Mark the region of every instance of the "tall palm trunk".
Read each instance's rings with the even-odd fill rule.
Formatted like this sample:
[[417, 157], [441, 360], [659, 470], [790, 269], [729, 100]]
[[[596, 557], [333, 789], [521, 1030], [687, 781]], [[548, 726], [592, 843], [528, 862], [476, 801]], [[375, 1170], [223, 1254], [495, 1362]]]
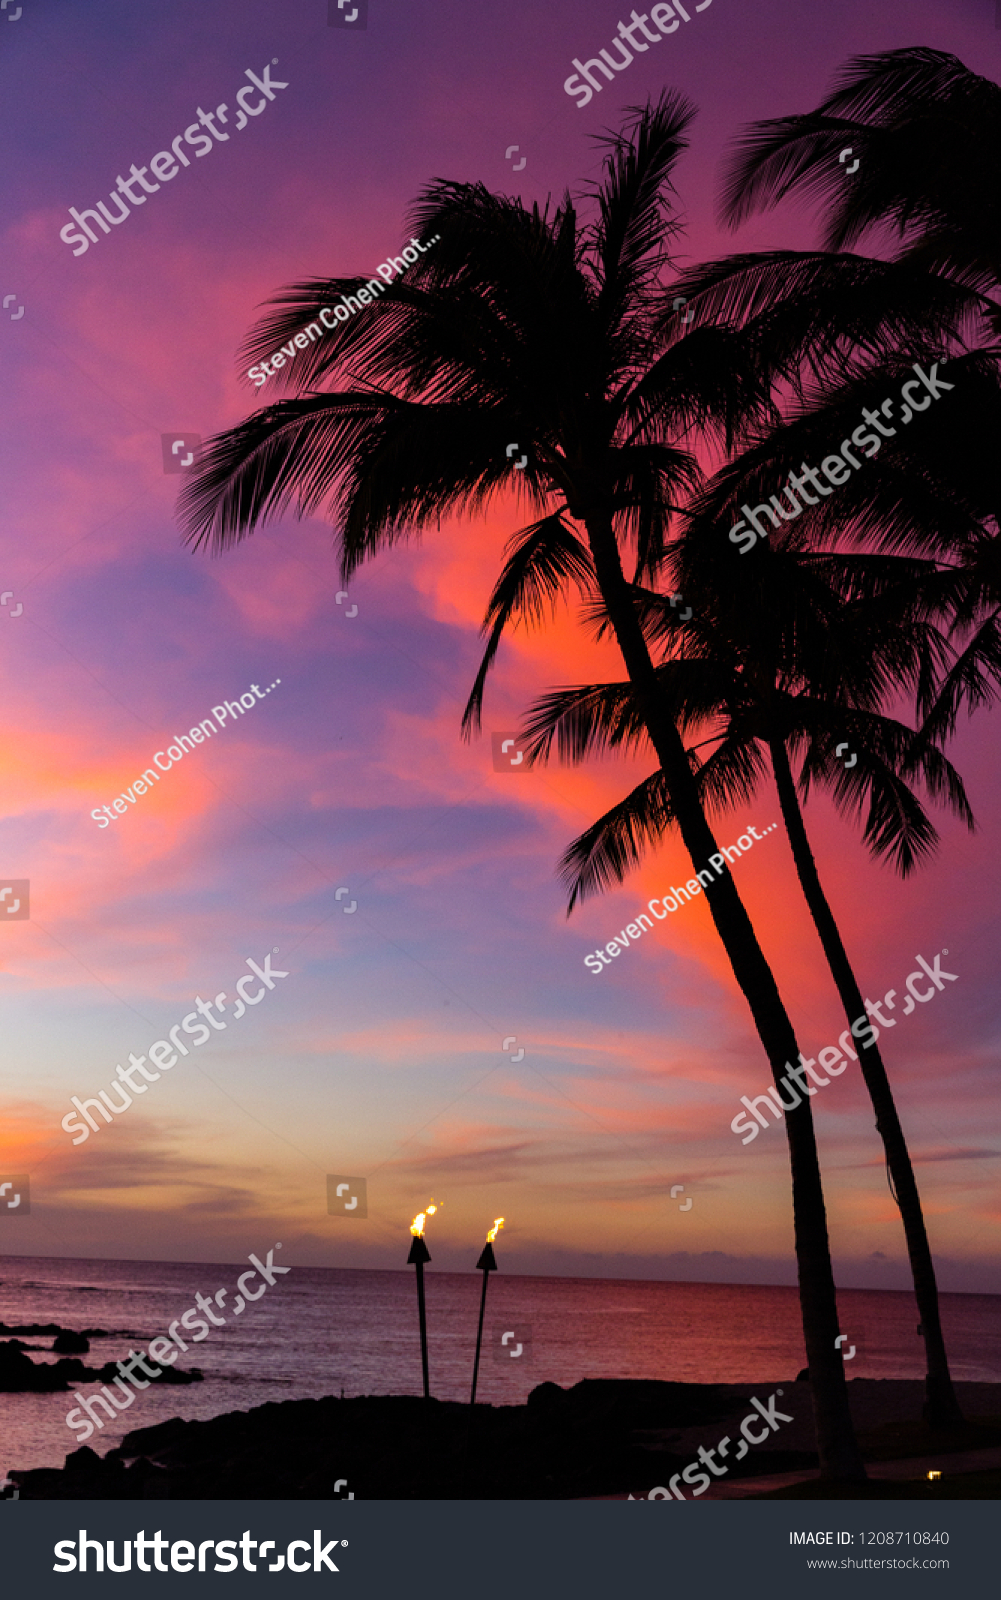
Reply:
[[[859, 1064], [876, 1116], [876, 1127], [882, 1139], [895, 1198], [901, 1213], [926, 1352], [926, 1378], [925, 1419], [935, 1427], [963, 1420], [953, 1386], [940, 1322], [936, 1278], [916, 1181], [885, 1068], [875, 1042], [858, 1051]], [[849, 1023], [866, 1016], [865, 1003], [821, 883], [807, 835], [784, 740], [775, 736], [769, 742], [780, 805], [800, 882]]]
[[[836, 1342], [840, 1332], [820, 1170], [809, 1101], [805, 1098], [784, 1120], [790, 1152], [795, 1243], [804, 1334], [810, 1376], [821, 1477], [860, 1480], [866, 1476], [851, 1420], [843, 1362]], [[598, 583], [647, 730], [665, 775], [682, 838], [697, 870], [720, 852], [703, 810], [682, 739], [666, 708], [623, 572], [610, 514], [603, 510], [587, 508], [578, 513], [586, 528]], [[767, 1054], [777, 1086], [798, 1051], [794, 1031], [731, 875], [725, 872], [704, 889], [710, 912]]]

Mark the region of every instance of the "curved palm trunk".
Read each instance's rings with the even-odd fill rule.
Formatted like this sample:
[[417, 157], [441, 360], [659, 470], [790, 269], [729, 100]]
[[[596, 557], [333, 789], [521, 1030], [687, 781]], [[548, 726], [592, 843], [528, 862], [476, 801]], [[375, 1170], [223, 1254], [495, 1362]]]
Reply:
[[[927, 1367], [924, 1418], [935, 1427], [963, 1420], [953, 1387], [940, 1322], [936, 1278], [916, 1181], [885, 1068], [875, 1043], [858, 1052], [860, 1068], [876, 1115], [876, 1126], [882, 1140], [896, 1201], [901, 1213], [926, 1351]], [[778, 738], [769, 741], [780, 804], [798, 875], [849, 1023], [867, 1015], [865, 1004], [832, 912], [822, 888], [806, 830], [784, 741]]]
[[[804, 1336], [810, 1376], [821, 1477], [860, 1480], [866, 1476], [850, 1416], [844, 1368], [836, 1341], [840, 1332], [820, 1170], [809, 1101], [805, 1099], [784, 1118], [790, 1154], [795, 1241]], [[697, 871], [719, 850], [704, 813], [682, 739], [662, 700], [655, 671], [624, 577], [611, 520], [605, 512], [583, 512], [597, 579], [646, 727], [667, 781], [682, 838]], [[794, 1031], [748, 916], [728, 871], [704, 888], [710, 912], [769, 1059], [776, 1085], [798, 1053]]]

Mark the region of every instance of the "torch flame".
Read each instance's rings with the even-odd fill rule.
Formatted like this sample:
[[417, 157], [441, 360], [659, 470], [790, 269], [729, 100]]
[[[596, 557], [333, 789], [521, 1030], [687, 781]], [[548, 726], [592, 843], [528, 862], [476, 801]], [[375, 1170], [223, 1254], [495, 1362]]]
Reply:
[[496, 1219], [492, 1227], [487, 1234], [487, 1242], [492, 1244], [495, 1240], [498, 1233], [504, 1224], [505, 1219], [502, 1217]]
[[424, 1212], [419, 1212], [409, 1227], [412, 1235], [418, 1237], [423, 1237], [427, 1217], [433, 1215], [439, 1207], [432, 1200]]

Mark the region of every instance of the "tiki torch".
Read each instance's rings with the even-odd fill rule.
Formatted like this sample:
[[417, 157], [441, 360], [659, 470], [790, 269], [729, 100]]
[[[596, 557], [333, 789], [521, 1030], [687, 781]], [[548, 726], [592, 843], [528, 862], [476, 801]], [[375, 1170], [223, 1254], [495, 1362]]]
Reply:
[[422, 1361], [424, 1399], [429, 1399], [429, 1377], [423, 1266], [431, 1260], [424, 1238], [424, 1230], [427, 1217], [435, 1213], [438, 1208], [432, 1200], [425, 1211], [418, 1214], [411, 1225], [412, 1242], [407, 1264], [414, 1264], [416, 1269]]
[[483, 1277], [479, 1318], [470, 1404], [474, 1406], [475, 1400], [481, 1349], [486, 1297], [489, 1273], [498, 1269], [493, 1249], [493, 1242], [504, 1223], [504, 1218], [497, 1218], [488, 1233], [485, 1246], [476, 1264], [476, 1269], [482, 1271]]

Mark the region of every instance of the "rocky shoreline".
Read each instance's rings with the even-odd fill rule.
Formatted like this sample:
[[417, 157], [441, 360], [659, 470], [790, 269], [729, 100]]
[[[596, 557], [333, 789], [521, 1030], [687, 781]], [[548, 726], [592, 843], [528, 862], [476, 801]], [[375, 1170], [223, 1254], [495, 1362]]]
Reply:
[[[630, 1380], [585, 1380], [566, 1391], [549, 1382], [534, 1389], [522, 1406], [476, 1406], [403, 1396], [288, 1401], [228, 1413], [205, 1422], [174, 1419], [131, 1433], [102, 1459], [86, 1445], [68, 1455], [64, 1469], [9, 1470], [22, 1499], [285, 1499], [346, 1497], [390, 1499], [577, 1498], [614, 1492], [630, 1485], [643, 1495], [686, 1465], [691, 1453], [671, 1446], [693, 1430], [711, 1441], [732, 1415], [746, 1412], [751, 1388]], [[770, 1449], [750, 1453], [734, 1476], [815, 1467], [813, 1450]]]
[[[809, 1471], [817, 1467], [810, 1385], [796, 1380], [748, 1385], [588, 1379], [566, 1390], [548, 1382], [532, 1390], [525, 1405], [477, 1407], [410, 1396], [371, 1396], [276, 1402], [199, 1421], [170, 1420], [131, 1432], [102, 1458], [86, 1444], [67, 1455], [64, 1468], [10, 1469], [3, 1498], [74, 1500], [193, 1499], [580, 1499], [625, 1496], [666, 1498], [670, 1481], [705, 1450], [719, 1467], [718, 1446], [723, 1435], [735, 1441], [750, 1407], [774, 1394], [788, 1418], [775, 1433], [761, 1423], [758, 1442], [738, 1461], [731, 1448], [722, 1483]], [[864, 1457], [874, 1463], [933, 1452], [947, 1464], [950, 1453], [1001, 1445], [1001, 1384], [960, 1381], [956, 1387], [967, 1422], [949, 1430], [931, 1430], [920, 1420], [925, 1386], [919, 1379], [853, 1379], [848, 1382], [849, 1401]], [[692, 1497], [691, 1478], [681, 1480], [683, 1497]]]
[[[120, 1376], [118, 1365], [109, 1361], [99, 1368], [88, 1367], [76, 1355], [62, 1358], [54, 1363], [34, 1363], [26, 1352], [44, 1347], [25, 1344], [19, 1337], [0, 1342], [0, 1392], [11, 1393], [33, 1392], [38, 1393], [66, 1391], [81, 1383], [113, 1381]], [[51, 1349], [55, 1353], [67, 1349], [89, 1352], [88, 1336], [48, 1325], [22, 1325], [20, 1331], [32, 1333], [56, 1333]], [[163, 1383], [184, 1384], [203, 1381], [203, 1374], [200, 1369], [183, 1370], [170, 1367], [164, 1369], [154, 1381]], [[89, 1330], [96, 1334], [102, 1330]]]

